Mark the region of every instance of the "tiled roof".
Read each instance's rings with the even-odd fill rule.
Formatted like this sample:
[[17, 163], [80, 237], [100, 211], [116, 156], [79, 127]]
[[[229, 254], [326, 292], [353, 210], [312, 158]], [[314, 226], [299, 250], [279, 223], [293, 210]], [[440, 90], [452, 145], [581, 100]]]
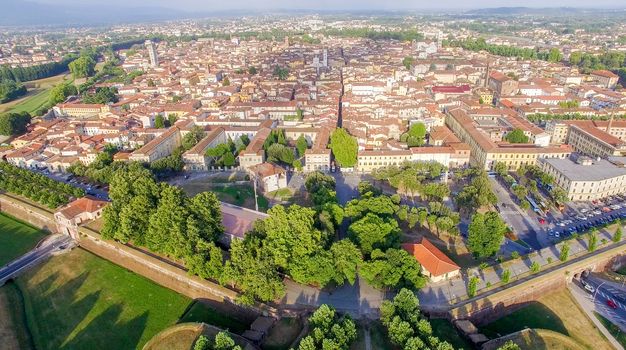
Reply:
[[402, 248], [414, 256], [417, 261], [433, 276], [438, 276], [455, 271], [461, 268], [452, 261], [452, 260], [437, 248], [427, 239], [423, 238], [421, 243], [416, 244], [408, 243], [402, 244]]

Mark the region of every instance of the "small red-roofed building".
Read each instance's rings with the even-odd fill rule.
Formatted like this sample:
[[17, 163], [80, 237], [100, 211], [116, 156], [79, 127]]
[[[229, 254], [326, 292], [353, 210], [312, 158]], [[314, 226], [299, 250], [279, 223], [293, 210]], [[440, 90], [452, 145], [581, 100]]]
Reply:
[[82, 224], [96, 219], [102, 216], [103, 209], [109, 202], [89, 196], [85, 196], [74, 201], [59, 209], [54, 215], [58, 232], [72, 236], [74, 238], [78, 238], [78, 226]]
[[258, 179], [258, 183], [260, 187], [263, 192], [270, 192], [287, 187], [287, 175], [286, 171], [282, 167], [269, 163], [262, 163], [248, 168], [248, 170], [252, 175]]
[[460, 272], [460, 267], [456, 264], [447, 256], [427, 239], [424, 237], [420, 243], [408, 243], [402, 244], [402, 248], [415, 257], [415, 259], [421, 264], [421, 271], [423, 275], [429, 277], [432, 282], [438, 282], [459, 276]]

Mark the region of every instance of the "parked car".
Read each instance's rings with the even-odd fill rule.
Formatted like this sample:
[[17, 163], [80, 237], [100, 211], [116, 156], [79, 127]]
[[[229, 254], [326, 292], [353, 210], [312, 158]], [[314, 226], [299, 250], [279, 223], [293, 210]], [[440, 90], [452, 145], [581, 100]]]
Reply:
[[542, 224], [546, 224], [546, 220], [544, 218], [540, 217], [541, 218], [538, 218], [539, 223]]
[[606, 303], [607, 305], [608, 306], [613, 309], [617, 309], [617, 304], [612, 300], [608, 299]]

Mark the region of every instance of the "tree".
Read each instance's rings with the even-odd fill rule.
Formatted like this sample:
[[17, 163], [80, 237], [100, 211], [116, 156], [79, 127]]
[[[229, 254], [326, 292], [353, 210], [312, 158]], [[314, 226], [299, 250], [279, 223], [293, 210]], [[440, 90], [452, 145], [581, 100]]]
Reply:
[[413, 147], [420, 146], [424, 144], [424, 139], [426, 135], [426, 128], [424, 124], [420, 122], [418, 122], [411, 125], [409, 129], [406, 133], [402, 134], [400, 140], [407, 143], [409, 147]]
[[475, 256], [482, 257], [486, 257], [494, 255], [499, 249], [504, 239], [504, 234], [506, 231], [506, 225], [497, 212], [488, 212], [484, 214], [477, 213], [472, 216], [468, 231], [468, 248]]
[[274, 69], [272, 75], [280, 80], [285, 80], [288, 78], [289, 74], [289, 69], [286, 67], [278, 66], [278, 65], [274, 67]]
[[501, 176], [505, 176], [508, 172], [508, 167], [505, 163], [501, 162], [496, 162], [494, 166], [494, 170], [497, 174]]
[[589, 234], [588, 243], [588, 251], [591, 252], [595, 251], [597, 249], [598, 239], [597, 235], [597, 231], [594, 227]]
[[524, 133], [522, 129], [517, 128], [506, 134], [505, 138], [508, 142], [513, 143], [527, 143], [529, 142], [529, 138]]
[[568, 243], [566, 241], [562, 246], [560, 252], [559, 260], [563, 262], [567, 261], [569, 254], [570, 247]]
[[353, 137], [343, 128], [337, 128], [332, 132], [331, 137], [330, 147], [339, 166], [344, 167], [352, 167], [356, 165], [358, 148], [357, 140]]
[[329, 203], [336, 203], [337, 201], [335, 189], [335, 179], [331, 176], [318, 171], [307, 174], [305, 182], [305, 187], [308, 193], [312, 196], [312, 200], [315, 205], [320, 206]]
[[106, 104], [112, 102], [118, 102], [117, 93], [117, 89], [113, 87], [97, 87], [94, 94], [90, 93], [84, 93], [81, 100], [85, 103], [94, 104]]
[[361, 276], [371, 285], [377, 288], [396, 288], [405, 287], [413, 289], [420, 289], [426, 285], [427, 278], [421, 275], [420, 271], [421, 267], [414, 257], [404, 250], [390, 248], [384, 252], [379, 249], [375, 249], [370, 256], [370, 261], [364, 262], [361, 271]]
[[548, 61], [551, 62], [559, 62], [561, 61], [563, 57], [559, 49], [557, 48], [552, 48], [549, 50], [548, 57]]
[[338, 285], [342, 285], [347, 280], [351, 285], [355, 283], [358, 269], [362, 262], [362, 254], [356, 245], [350, 241], [345, 239], [334, 243], [331, 247], [330, 251], [333, 257], [335, 275], [334, 280]]
[[612, 239], [613, 241], [613, 242], [617, 243], [621, 241], [622, 239], [622, 223], [618, 221], [616, 231]]
[[228, 335], [228, 333], [221, 331], [215, 337], [215, 339], [213, 347], [214, 350], [241, 350], [241, 347], [236, 345], [235, 344], [234, 340]]
[[530, 269], [531, 273], [535, 274], [535, 273], [539, 272], [540, 268], [541, 267], [537, 261], [533, 261], [531, 264]]
[[508, 340], [505, 344], [497, 349], [498, 350], [521, 350], [520, 346], [515, 343], [511, 340]]
[[303, 135], [300, 135], [296, 143], [296, 148], [298, 152], [298, 157], [303, 157], [305, 152], [307, 149], [308, 148], [308, 144], [306, 140]]
[[198, 143], [205, 135], [204, 129], [198, 126], [195, 126], [183, 137], [182, 141], [182, 145], [185, 150], [189, 150], [190, 149]]
[[251, 75], [255, 75], [257, 74], [257, 70], [256, 67], [252, 66], [251, 65], [248, 69], [248, 73]]
[[82, 56], [77, 59], [70, 63], [69, 63], [68, 67], [74, 78], [83, 78], [88, 77], [94, 74], [95, 70], [94, 70], [96, 63], [92, 57], [88, 56]]
[[310, 332], [299, 344], [298, 350], [332, 349], [341, 350], [348, 350], [351, 344], [357, 337], [357, 330], [354, 321], [348, 316], [338, 316], [334, 309], [323, 303], [309, 318]]
[[210, 345], [210, 341], [209, 340], [206, 336], [202, 335], [200, 335], [196, 341], [194, 345], [194, 346], [193, 350], [209, 350]]
[[162, 115], [161, 116], [160, 114], [155, 117], [154, 127], [157, 128], [164, 128], [165, 126], [165, 120]]
[[230, 81], [228, 77], [225, 77], [222, 81], [222, 86], [230, 86]]
[[503, 271], [501, 277], [501, 281], [504, 285], [505, 284], [509, 283], [511, 275], [511, 274], [510, 270], [507, 269]]
[[476, 295], [478, 283], [480, 282], [479, 278], [475, 276], [472, 276], [469, 281], [468, 284], [467, 289], [467, 293], [468, 297], [472, 298], [473, 297]]
[[73, 84], [69, 83], [63, 83], [57, 85], [51, 89], [48, 100], [50, 105], [55, 105], [66, 100], [70, 96], [78, 94], [78, 92], [76, 88]]
[[393, 219], [385, 220], [379, 216], [372, 213], [367, 213], [364, 217], [354, 222], [350, 225], [348, 230], [353, 240], [357, 242], [361, 250], [365, 255], [369, 255], [373, 249], [378, 248], [384, 249], [393, 245], [399, 239], [399, 228], [397, 222]]
[[268, 161], [273, 162], [280, 162], [284, 164], [289, 165], [293, 164], [295, 157], [292, 149], [279, 143], [275, 143], [270, 146], [267, 150], [267, 157]]
[[0, 80], [0, 103], [5, 103], [16, 99], [26, 94], [27, 90], [23, 84], [10, 80], [4, 81]]
[[26, 132], [27, 125], [31, 122], [31, 115], [27, 112], [8, 112], [0, 115], [0, 134], [8, 136], [14, 136], [22, 134]]
[[414, 58], [410, 56], [405, 56], [402, 62], [403, 66], [404, 65], [407, 70], [410, 70], [411, 65], [415, 62], [415, 60]]

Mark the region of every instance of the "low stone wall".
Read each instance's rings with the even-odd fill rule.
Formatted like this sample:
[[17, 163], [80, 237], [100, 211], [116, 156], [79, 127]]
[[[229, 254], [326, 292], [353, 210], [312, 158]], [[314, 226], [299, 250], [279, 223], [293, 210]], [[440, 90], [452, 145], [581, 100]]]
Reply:
[[14, 195], [3, 193], [0, 196], [0, 211], [17, 218], [34, 226], [53, 233], [56, 233], [56, 224], [54, 218], [54, 213], [48, 209]]
[[554, 270], [539, 276], [534, 277], [515, 286], [512, 286], [483, 297], [477, 297], [451, 309], [447, 317], [452, 320], [459, 319], [468, 319], [478, 325], [485, 324], [498, 319], [524, 306], [529, 302], [534, 301], [546, 294], [564, 287], [575, 276], [585, 270], [596, 271], [603, 271], [611, 266], [616, 261], [622, 261], [626, 254], [626, 247], [623, 243], [600, 253], [589, 256], [579, 261], [562, 265]]
[[132, 247], [109, 240], [103, 240], [97, 232], [85, 227], [79, 227], [79, 246], [103, 258], [152, 280], [161, 285], [191, 298], [203, 300], [212, 304], [219, 303], [229, 303], [229, 312], [238, 311], [243, 318], [253, 318], [261, 314], [277, 316], [277, 310], [269, 306], [262, 304], [252, 307], [243, 307], [234, 304], [238, 296], [237, 292], [196, 276], [189, 275], [181, 268]]

